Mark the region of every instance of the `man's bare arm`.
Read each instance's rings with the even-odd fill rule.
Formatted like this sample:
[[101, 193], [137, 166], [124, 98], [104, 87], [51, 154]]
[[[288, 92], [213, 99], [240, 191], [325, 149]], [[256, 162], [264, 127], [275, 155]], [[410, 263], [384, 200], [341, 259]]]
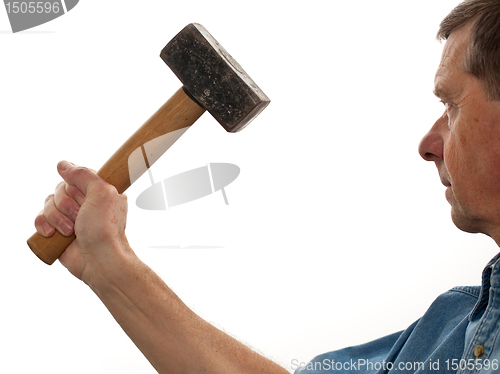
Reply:
[[98, 296], [127, 334], [159, 373], [257, 373], [284, 374], [288, 371], [242, 344], [200, 318], [185, 305], [152, 270], [138, 258], [130, 247], [124, 233], [126, 221], [126, 198], [88, 169], [60, 162], [58, 169], [65, 182], [57, 186], [56, 192], [47, 199], [43, 210], [35, 220], [37, 231], [43, 236], [51, 235], [55, 229], [62, 231], [61, 226], [73, 225], [77, 238], [61, 256], [60, 261], [74, 275], [86, 283]]
[[161, 373], [288, 373], [284, 369], [263, 357], [200, 318], [183, 303], [150, 268], [145, 265], [135, 255], [124, 255], [117, 259], [112, 268], [99, 269], [98, 275], [89, 284], [128, 335], [156, 369]]

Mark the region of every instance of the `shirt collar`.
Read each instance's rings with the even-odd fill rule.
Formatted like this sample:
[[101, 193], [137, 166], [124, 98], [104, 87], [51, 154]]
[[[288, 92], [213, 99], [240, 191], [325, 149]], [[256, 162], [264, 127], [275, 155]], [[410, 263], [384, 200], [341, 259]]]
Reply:
[[485, 310], [488, 304], [490, 291], [490, 286], [500, 286], [500, 253], [498, 253], [486, 266], [483, 271], [482, 276], [482, 283], [479, 298], [474, 308], [469, 316], [469, 321], [473, 320]]

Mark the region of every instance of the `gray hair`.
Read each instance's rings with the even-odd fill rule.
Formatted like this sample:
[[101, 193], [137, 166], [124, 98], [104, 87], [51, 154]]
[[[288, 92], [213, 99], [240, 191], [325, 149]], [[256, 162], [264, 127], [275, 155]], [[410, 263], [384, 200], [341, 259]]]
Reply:
[[465, 0], [450, 12], [441, 23], [437, 36], [438, 40], [446, 40], [452, 32], [467, 25], [471, 24], [470, 42], [463, 62], [465, 71], [478, 78], [483, 83], [489, 100], [500, 101], [500, 0]]

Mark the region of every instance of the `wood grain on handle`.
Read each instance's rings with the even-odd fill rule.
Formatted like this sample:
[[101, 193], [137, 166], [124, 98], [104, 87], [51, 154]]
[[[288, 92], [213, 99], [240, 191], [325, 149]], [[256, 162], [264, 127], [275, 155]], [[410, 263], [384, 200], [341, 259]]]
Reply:
[[[206, 111], [188, 97], [181, 88], [147, 121], [120, 147], [102, 167], [97, 174], [107, 182], [113, 185], [119, 193], [123, 193], [135, 180], [147, 170], [143, 163], [129, 164], [129, 158], [132, 153], [154, 139], [159, 139], [148, 153], [147, 167], [151, 166], [172, 144], [177, 138], [163, 137], [162, 136], [179, 130], [188, 128]], [[46, 238], [36, 233], [29, 238], [27, 242], [32, 251], [44, 262], [50, 265], [59, 257], [75, 238], [75, 234], [66, 238], [57, 231], [52, 237]], [[183, 130], [176, 133], [182, 134]]]

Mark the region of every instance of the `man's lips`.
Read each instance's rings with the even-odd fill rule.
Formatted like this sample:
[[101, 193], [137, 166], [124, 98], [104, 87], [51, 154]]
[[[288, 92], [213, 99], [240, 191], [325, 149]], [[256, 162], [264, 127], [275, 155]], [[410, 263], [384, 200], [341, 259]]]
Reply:
[[449, 180], [449, 176], [446, 169], [440, 169], [439, 172], [439, 176], [442, 184], [446, 187], [451, 187], [451, 183]]

